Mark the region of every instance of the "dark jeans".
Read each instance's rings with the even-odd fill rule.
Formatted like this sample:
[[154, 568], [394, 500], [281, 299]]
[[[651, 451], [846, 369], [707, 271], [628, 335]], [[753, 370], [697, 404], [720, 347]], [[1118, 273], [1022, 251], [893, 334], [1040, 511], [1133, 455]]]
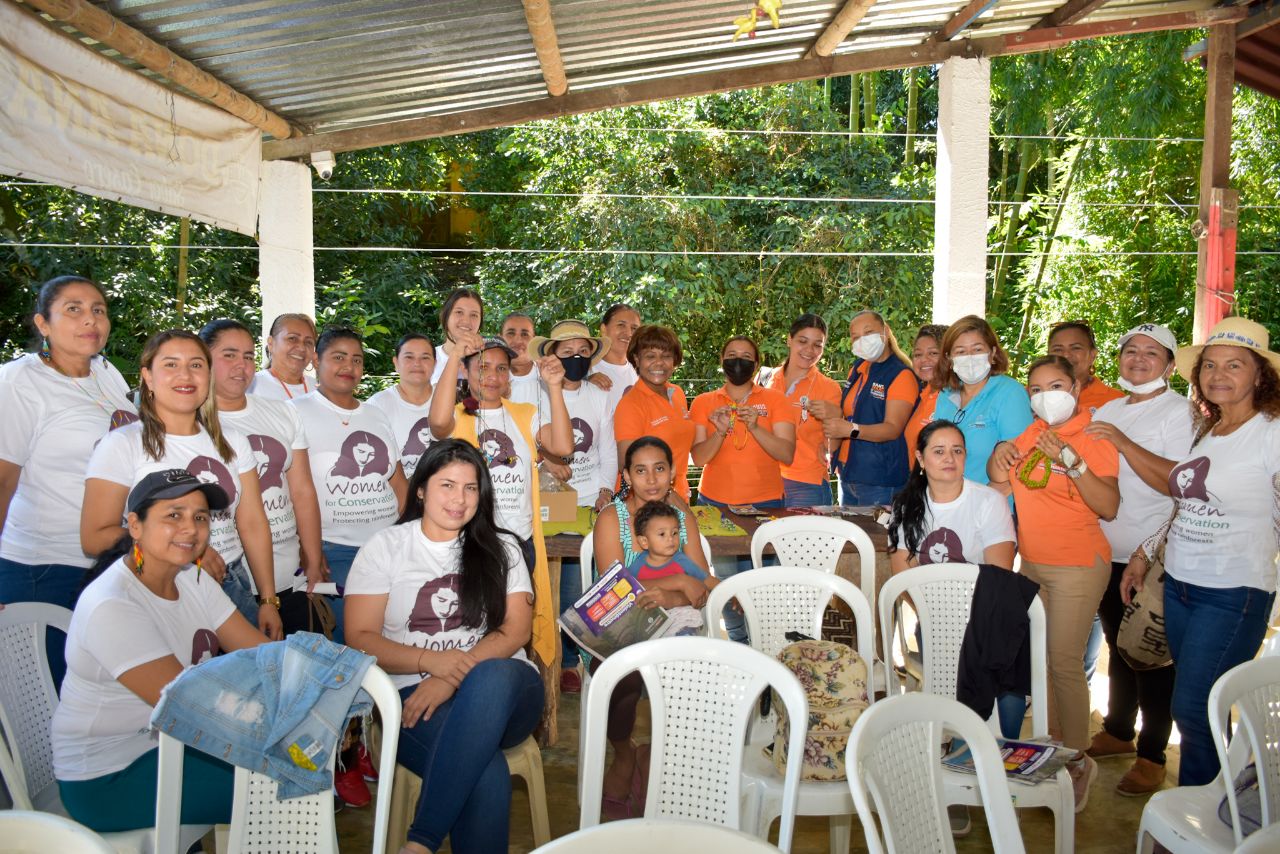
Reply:
[[[580, 561], [574, 558], [563, 558], [561, 562], [560, 591], [560, 612], [570, 608], [583, 594], [580, 573]], [[577, 667], [584, 656], [578, 646], [563, 629], [560, 633], [562, 648], [562, 668], [571, 669]]]
[[845, 506], [891, 506], [894, 494], [899, 491], [902, 487], [872, 485], [847, 482], [841, 479], [841, 504]]
[[[544, 699], [542, 680], [535, 669], [525, 662], [512, 659], [488, 659], [477, 664], [464, 679], [459, 690], [429, 717], [410, 728], [402, 728], [397, 755], [398, 762], [421, 776], [424, 783], [407, 839], [436, 852], [449, 836], [452, 851], [462, 854], [489, 854], [508, 851], [511, 790], [509, 769], [501, 750], [517, 745], [530, 735], [541, 717]], [[402, 700], [409, 698], [415, 687], [400, 690]]]
[[1161, 765], [1165, 764], [1165, 754], [1172, 728], [1171, 702], [1176, 671], [1174, 666], [1138, 671], [1131, 669], [1117, 650], [1117, 636], [1124, 610], [1119, 583], [1127, 564], [1113, 562], [1111, 579], [1100, 603], [1099, 614], [1109, 652], [1109, 707], [1104, 722], [1105, 732], [1126, 742], [1135, 738], [1137, 713], [1141, 710], [1143, 722], [1141, 733], [1137, 735], [1137, 756]]
[[783, 478], [785, 507], [801, 507], [828, 506], [832, 504], [832, 495], [830, 483], [826, 478], [817, 484], [791, 480]]
[[1166, 573], [1164, 600], [1166, 634], [1177, 669], [1170, 709], [1181, 736], [1179, 786], [1204, 785], [1213, 781], [1221, 769], [1209, 726], [1207, 708], [1208, 695], [1215, 681], [1230, 669], [1254, 657], [1262, 642], [1275, 595], [1252, 587], [1210, 588], [1181, 582]]
[[[72, 609], [85, 581], [86, 570], [81, 567], [57, 564], [28, 565], [0, 557], [0, 603], [41, 602]], [[65, 654], [66, 634], [50, 627], [46, 634], [46, 647], [50, 670], [55, 689], [59, 690], [66, 671]]]
[[322, 551], [330, 572], [331, 579], [338, 587], [338, 596], [330, 598], [335, 617], [335, 626], [332, 639], [335, 643], [344, 644], [344, 601], [341, 595], [345, 586], [354, 559], [359, 550], [359, 546], [352, 546], [323, 540]]
[[[731, 640], [741, 643], [748, 643], [748, 634], [742, 613], [736, 610], [730, 605], [725, 605], [722, 614], [727, 634]], [[739, 555], [732, 564], [718, 562], [716, 575], [722, 580], [753, 569], [753, 565], [749, 555], [745, 557]], [[785, 499], [780, 498], [772, 500], [751, 502], [755, 507], [763, 509], [772, 508], [783, 508]], [[728, 505], [709, 498], [699, 493], [698, 504], [708, 505], [727, 510]], [[761, 563], [765, 566], [779, 566], [776, 556], [766, 556]]]

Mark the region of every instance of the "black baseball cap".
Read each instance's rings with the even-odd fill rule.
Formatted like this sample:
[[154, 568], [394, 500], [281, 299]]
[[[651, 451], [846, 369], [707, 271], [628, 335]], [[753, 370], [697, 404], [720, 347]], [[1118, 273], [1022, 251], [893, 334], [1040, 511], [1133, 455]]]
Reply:
[[127, 512], [132, 513], [137, 512], [143, 506], [155, 501], [176, 498], [197, 490], [201, 491], [205, 494], [210, 510], [224, 510], [230, 505], [230, 500], [226, 493], [219, 485], [202, 481], [185, 469], [175, 468], [150, 473], [143, 477], [130, 491], [127, 502]]

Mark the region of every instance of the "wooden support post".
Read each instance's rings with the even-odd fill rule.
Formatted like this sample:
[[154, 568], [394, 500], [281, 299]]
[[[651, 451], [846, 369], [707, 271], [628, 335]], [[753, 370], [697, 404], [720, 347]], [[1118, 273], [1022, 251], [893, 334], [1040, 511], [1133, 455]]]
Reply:
[[806, 59], [829, 56], [857, 25], [874, 4], [875, 0], [848, 0], [843, 6], [805, 54]]
[[1204, 137], [1200, 180], [1199, 217], [1193, 228], [1198, 244], [1193, 341], [1202, 342], [1215, 323], [1227, 314], [1234, 301], [1235, 232], [1238, 207], [1238, 195], [1229, 190], [1229, 177], [1236, 39], [1234, 26], [1224, 24], [1211, 27], [1208, 44]]
[[548, 94], [553, 97], [562, 96], [569, 90], [562, 57], [558, 45], [558, 39], [551, 11], [549, 0], [522, 0], [528, 28], [543, 75]]

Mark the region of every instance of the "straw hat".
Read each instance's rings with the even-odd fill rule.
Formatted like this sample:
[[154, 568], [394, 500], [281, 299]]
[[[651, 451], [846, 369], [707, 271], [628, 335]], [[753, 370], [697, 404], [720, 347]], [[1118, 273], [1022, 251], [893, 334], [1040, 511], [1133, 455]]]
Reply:
[[594, 349], [590, 358], [591, 365], [595, 365], [610, 349], [610, 339], [594, 336], [585, 324], [576, 320], [562, 320], [553, 325], [548, 336], [544, 337], [540, 336], [534, 337], [530, 343], [530, 351], [540, 357], [548, 355], [558, 342], [576, 339], [585, 339], [592, 343]]
[[1225, 345], [1241, 347], [1254, 351], [1271, 363], [1276, 370], [1280, 372], [1280, 354], [1269, 350], [1269, 333], [1263, 325], [1239, 316], [1229, 316], [1220, 321], [1211, 331], [1205, 342], [1200, 345], [1182, 347], [1177, 351], [1175, 359], [1178, 373], [1190, 383], [1193, 368], [1203, 348], [1212, 345]]

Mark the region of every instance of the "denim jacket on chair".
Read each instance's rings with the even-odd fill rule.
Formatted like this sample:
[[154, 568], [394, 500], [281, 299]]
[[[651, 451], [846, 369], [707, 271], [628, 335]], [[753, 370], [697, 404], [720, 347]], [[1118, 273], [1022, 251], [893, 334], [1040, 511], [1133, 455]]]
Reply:
[[327, 790], [333, 785], [328, 765], [350, 718], [364, 714], [371, 706], [370, 697], [358, 688], [374, 658], [313, 633], [299, 632], [280, 642], [274, 642], [220, 656], [187, 670], [165, 688], [150, 720], [153, 727], [193, 747], [230, 763], [277, 779], [282, 800]]

